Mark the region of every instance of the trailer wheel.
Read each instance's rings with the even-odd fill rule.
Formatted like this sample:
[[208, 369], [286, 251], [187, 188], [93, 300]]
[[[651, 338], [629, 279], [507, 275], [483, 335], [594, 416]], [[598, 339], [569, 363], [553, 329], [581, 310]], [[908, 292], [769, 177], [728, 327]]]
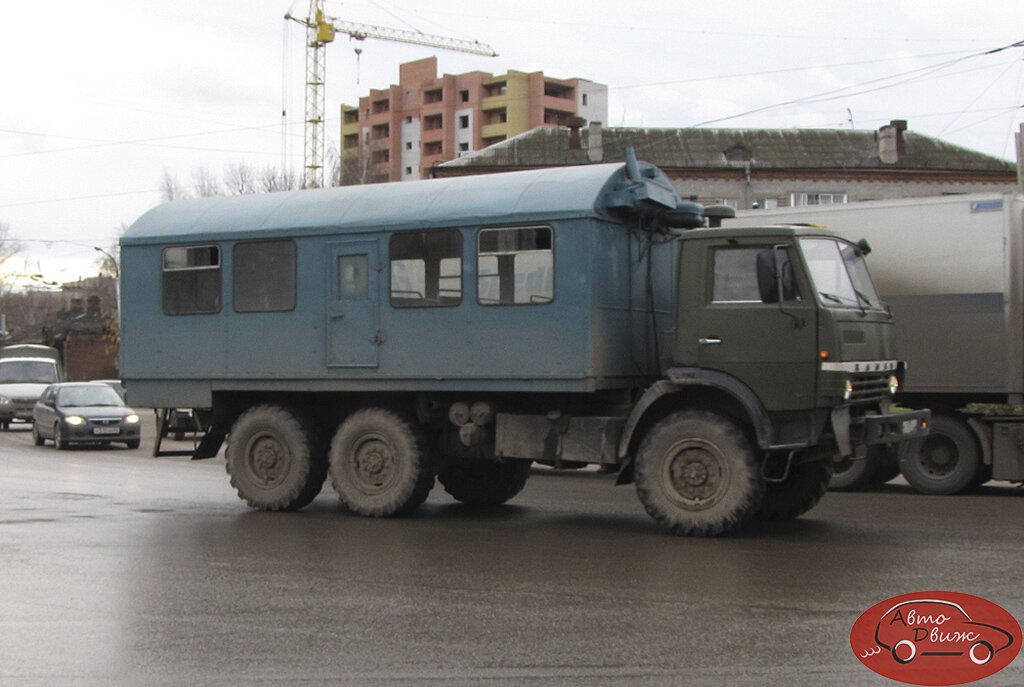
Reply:
[[349, 510], [365, 516], [378, 517], [400, 516], [410, 513], [425, 501], [434, 483], [434, 462], [422, 435], [412, 422], [392, 411], [379, 408], [367, 408], [355, 412], [343, 422], [333, 437], [330, 449], [330, 473], [332, 483], [342, 502]]
[[971, 430], [953, 416], [936, 415], [931, 418], [928, 435], [924, 438], [919, 452], [906, 457], [901, 463], [901, 470], [906, 480], [920, 493], [945, 495], [953, 494], [975, 485], [981, 466], [979, 447]]
[[524, 488], [530, 473], [531, 460], [515, 460], [508, 462], [499, 462], [487, 460], [457, 460], [438, 473], [438, 480], [449, 494], [457, 500], [468, 505], [482, 507], [500, 505], [513, 498]]
[[226, 468], [232, 485], [243, 500], [254, 509], [270, 511], [284, 511], [297, 510], [309, 504], [321, 490], [326, 476], [326, 458], [322, 442], [313, 426], [295, 411], [275, 405], [258, 405], [244, 412], [234, 423], [229, 434], [226, 452]]
[[786, 480], [782, 482], [771, 482], [767, 484], [765, 498], [759, 516], [771, 520], [783, 520], [796, 518], [808, 511], [816, 505], [828, 490], [835, 466], [829, 454], [820, 459], [793, 465]]
[[677, 536], [717, 536], [747, 521], [761, 508], [766, 486], [760, 475], [757, 456], [746, 434], [731, 421], [714, 413], [703, 411], [679, 411], [656, 423], [642, 441], [636, 457], [635, 474], [638, 495], [650, 516]]

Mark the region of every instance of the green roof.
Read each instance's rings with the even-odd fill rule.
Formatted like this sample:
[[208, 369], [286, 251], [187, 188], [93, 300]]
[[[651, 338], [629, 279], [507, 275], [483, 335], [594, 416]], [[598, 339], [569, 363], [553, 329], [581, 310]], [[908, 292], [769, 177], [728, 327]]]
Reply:
[[[886, 169], [1015, 173], [1014, 163], [911, 131], [903, 131], [904, 148], [895, 164], [884, 164], [879, 157], [879, 132], [875, 130], [830, 129], [622, 128], [602, 127], [603, 162], [622, 161], [626, 146], [634, 146], [638, 158], [664, 168], [732, 169], [748, 157], [753, 167], [767, 169]], [[580, 132], [582, 148], [570, 150], [570, 129], [562, 127], [540, 127], [484, 149], [445, 163], [445, 167], [526, 167], [588, 164], [589, 132], [585, 126]], [[740, 161], [727, 161], [726, 151], [735, 150]]]

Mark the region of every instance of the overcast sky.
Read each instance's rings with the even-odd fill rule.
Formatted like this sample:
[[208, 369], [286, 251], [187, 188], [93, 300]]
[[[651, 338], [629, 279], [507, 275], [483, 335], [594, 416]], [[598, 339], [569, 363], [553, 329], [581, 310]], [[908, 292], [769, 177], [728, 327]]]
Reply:
[[[440, 73], [538, 71], [557, 78], [581, 77], [609, 85], [609, 126], [789, 128], [802, 127], [875, 129], [895, 118], [907, 119], [911, 130], [1007, 159], [1015, 159], [1013, 134], [1024, 119], [1024, 47], [1006, 47], [1024, 39], [1024, 3], [1001, 0], [817, 0], [721, 0], [705, 3], [670, 0], [551, 2], [547, 0], [488, 0], [485, 4], [444, 0], [326, 0], [327, 13], [340, 19], [491, 43], [501, 56], [488, 58], [375, 40], [358, 45], [342, 35], [327, 48], [327, 135], [337, 146], [340, 104], [398, 81], [398, 64], [436, 54]], [[64, 282], [95, 273], [96, 246], [112, 251], [119, 230], [158, 202], [165, 173], [187, 188], [202, 168], [220, 177], [228, 166], [241, 163], [257, 168], [285, 165], [302, 173], [304, 30], [283, 18], [287, 11], [305, 18], [309, 0], [56, 0], [40, 3], [6, 1], [0, 28], [0, 221], [24, 247], [22, 258], [3, 267]]]

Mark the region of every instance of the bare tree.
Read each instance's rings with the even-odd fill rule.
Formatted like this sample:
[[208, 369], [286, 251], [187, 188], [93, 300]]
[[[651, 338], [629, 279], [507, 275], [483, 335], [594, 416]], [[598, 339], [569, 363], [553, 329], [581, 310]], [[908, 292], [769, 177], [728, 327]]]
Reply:
[[212, 173], [205, 167], [200, 167], [193, 173], [194, 187], [195, 193], [200, 197], [210, 197], [224, 195], [220, 185]]
[[9, 269], [12, 258], [22, 251], [22, 246], [12, 239], [10, 235], [10, 226], [4, 222], [0, 222], [0, 289], [5, 291], [9, 288], [8, 283], [10, 281], [11, 273]]
[[165, 170], [161, 185], [161, 197], [164, 202], [168, 202], [183, 199], [188, 197], [187, 192], [180, 186], [175, 178], [169, 171]]
[[244, 195], [256, 193], [258, 190], [258, 184], [257, 175], [253, 169], [243, 163], [237, 163], [229, 165], [224, 174], [223, 181], [223, 188], [228, 195]]
[[276, 167], [271, 165], [264, 168], [260, 174], [259, 183], [259, 190], [262, 192], [270, 192], [292, 190], [297, 187], [297, 182], [296, 175], [291, 170], [280, 170]]

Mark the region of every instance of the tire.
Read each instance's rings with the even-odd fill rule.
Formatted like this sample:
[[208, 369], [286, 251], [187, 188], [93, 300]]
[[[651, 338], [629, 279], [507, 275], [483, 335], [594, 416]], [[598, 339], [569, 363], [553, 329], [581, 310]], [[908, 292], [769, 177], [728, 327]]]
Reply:
[[230, 477], [230, 482], [242, 499], [253, 509], [268, 511], [293, 511], [308, 505], [321, 491], [326, 475], [326, 459], [323, 443], [314, 427], [294, 410], [274, 405], [258, 405], [247, 410], [235, 421], [229, 433], [226, 454], [226, 469]]
[[672, 414], [657, 423], [642, 440], [636, 456], [635, 479], [638, 496], [650, 516], [677, 536], [717, 536], [737, 527], [758, 512], [764, 499], [765, 484], [760, 474], [758, 457], [745, 433], [731, 421], [712, 412], [687, 410]]
[[33, 421], [32, 430], [32, 435], [33, 441], [35, 446], [42, 446], [45, 444], [45, 440], [39, 432], [38, 425]]
[[480, 507], [500, 505], [513, 498], [524, 488], [530, 473], [531, 460], [515, 460], [507, 462], [499, 462], [487, 460], [457, 460], [440, 472], [437, 477], [447, 493], [464, 504]]
[[355, 513], [371, 517], [391, 517], [409, 514], [425, 501], [434, 483], [434, 461], [423, 437], [414, 424], [397, 413], [382, 408], [368, 408], [357, 411], [344, 420], [332, 439], [330, 450], [330, 474], [332, 484], [344, 506]]
[[943, 415], [932, 416], [928, 434], [924, 439], [918, 452], [906, 457], [900, 465], [903, 476], [917, 491], [928, 494], [947, 495], [957, 493], [975, 485], [981, 468], [980, 449], [971, 430], [955, 417]]
[[57, 422], [54, 426], [53, 440], [55, 448], [58, 450], [66, 450], [70, 448], [70, 442], [65, 439], [61, 423]]
[[784, 482], [771, 482], [767, 484], [765, 498], [759, 516], [771, 520], [784, 520], [796, 518], [813, 508], [820, 500], [829, 488], [835, 465], [829, 455], [822, 459], [796, 464], [791, 467], [789, 474]]
[[141, 445], [141, 439], [130, 440], [125, 442], [127, 449], [131, 450], [138, 449]]
[[866, 458], [855, 460], [847, 458], [836, 464], [829, 486], [831, 491], [855, 491], [869, 487], [883, 484], [900, 475], [900, 469], [892, 447], [877, 445], [868, 447]]

